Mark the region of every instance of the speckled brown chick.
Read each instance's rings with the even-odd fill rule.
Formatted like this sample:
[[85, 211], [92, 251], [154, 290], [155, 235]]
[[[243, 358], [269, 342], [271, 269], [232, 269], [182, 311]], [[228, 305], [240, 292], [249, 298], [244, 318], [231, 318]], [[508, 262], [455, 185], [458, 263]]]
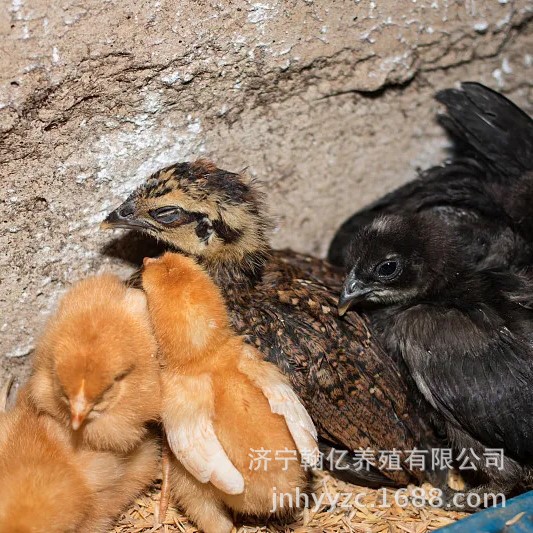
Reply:
[[[342, 319], [337, 314], [336, 303], [343, 279], [342, 273], [324, 261], [287, 250], [274, 251], [269, 247], [268, 234], [270, 225], [261, 196], [256, 186], [244, 176], [222, 170], [204, 159], [191, 163], [176, 164], [155, 173], [120, 206], [107, 217], [103, 227], [136, 229], [147, 233], [188, 255], [194, 256], [208, 271], [224, 293], [234, 328], [286, 374], [315, 423], [320, 437], [336, 447], [351, 450], [370, 447], [374, 450], [409, 450], [426, 446], [433, 437], [426, 422], [423, 408], [412, 398], [397, 366], [376, 344], [363, 320], [356, 313]], [[403, 484], [414, 478], [423, 479], [427, 473], [405, 469], [398, 471], [357, 470], [356, 464], [346, 475], [352, 480], [377, 484], [389, 482]]]

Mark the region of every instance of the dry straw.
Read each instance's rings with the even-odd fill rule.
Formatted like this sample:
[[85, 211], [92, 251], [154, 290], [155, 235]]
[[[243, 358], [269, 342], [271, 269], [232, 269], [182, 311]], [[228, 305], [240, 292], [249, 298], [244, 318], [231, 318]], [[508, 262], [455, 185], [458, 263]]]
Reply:
[[[354, 494], [348, 507], [338, 507], [332, 510], [327, 501], [317, 510], [306, 509], [299, 520], [291, 524], [283, 525], [273, 523], [259, 526], [255, 525], [239, 524], [234, 533], [270, 532], [321, 533], [339, 533], [343, 532], [364, 533], [422, 533], [436, 530], [453, 522], [467, 515], [430, 507], [418, 508], [410, 504], [403, 508], [403, 500], [399, 499], [401, 506], [394, 501], [394, 490], [387, 490], [387, 501], [391, 506], [385, 508], [375, 503], [383, 501], [383, 488], [379, 491], [353, 485], [337, 480], [324, 471], [318, 474], [318, 494], [325, 490], [334, 499], [336, 494], [342, 495], [342, 500], [346, 500], [346, 493]], [[171, 507], [163, 523], [155, 526], [159, 497], [159, 487], [155, 486], [150, 492], [139, 498], [121, 518], [115, 528], [113, 533], [141, 533], [156, 532], [160, 533], [175, 532], [194, 533], [198, 531], [179, 511]], [[356, 500], [354, 495], [364, 494]], [[410, 492], [416, 487], [409, 487]]]

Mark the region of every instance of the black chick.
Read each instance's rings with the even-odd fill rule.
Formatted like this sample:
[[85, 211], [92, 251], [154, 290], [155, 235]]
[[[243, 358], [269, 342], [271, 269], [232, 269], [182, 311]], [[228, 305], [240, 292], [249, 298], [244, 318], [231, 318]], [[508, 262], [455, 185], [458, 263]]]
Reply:
[[[287, 375], [312, 418], [322, 439], [339, 449], [407, 450], [429, 446], [433, 438], [429, 425], [413, 403], [398, 369], [375, 342], [363, 320], [353, 313], [347, 320], [339, 319], [335, 310], [337, 296], [342, 286], [343, 274], [325, 261], [288, 251], [272, 251], [268, 242], [269, 224], [261, 196], [254, 185], [240, 175], [221, 170], [207, 161], [201, 160], [194, 163], [175, 164], [154, 174], [105, 220], [104, 226], [138, 229], [197, 259], [207, 270], [222, 290], [236, 331], [245, 336]], [[406, 468], [400, 471], [359, 470], [352, 464], [352, 472], [340, 471], [354, 482], [374, 484], [403, 484], [414, 478], [423, 479], [428, 473]]]
[[[372, 325], [389, 353], [404, 360], [420, 391], [435, 410], [446, 431], [449, 441], [456, 450], [473, 449], [480, 459], [472, 458], [482, 475], [481, 485], [474, 489], [479, 494], [496, 491], [506, 493], [529, 486], [533, 481], [533, 315], [531, 309], [531, 283], [516, 274], [486, 269], [476, 270], [465, 263], [460, 241], [451, 229], [425, 213], [414, 215], [391, 215], [378, 217], [358, 232], [352, 241], [348, 257], [353, 266], [345, 282], [338, 305], [342, 314], [354, 302], [367, 309]], [[504, 449], [503, 470], [485, 465], [483, 454], [486, 448]]]
[[533, 198], [533, 120], [502, 95], [478, 83], [463, 83], [460, 89], [448, 89], [437, 93], [437, 99], [447, 107], [447, 114], [440, 117], [440, 121], [452, 137], [455, 147], [455, 155], [451, 162], [427, 170], [416, 180], [401, 187], [349, 218], [339, 229], [331, 243], [328, 258], [333, 264], [346, 266], [346, 251], [355, 232], [378, 216], [386, 214], [430, 213], [433, 218], [455, 230], [463, 249], [465, 261], [482, 268], [520, 268], [531, 263], [533, 256], [533, 224], [529, 211]]

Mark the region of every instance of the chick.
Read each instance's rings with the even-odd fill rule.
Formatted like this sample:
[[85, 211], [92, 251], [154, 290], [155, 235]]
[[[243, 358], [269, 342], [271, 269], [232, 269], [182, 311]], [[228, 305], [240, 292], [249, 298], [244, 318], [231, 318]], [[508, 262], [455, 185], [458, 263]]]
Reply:
[[[436, 412], [457, 454], [463, 449], [475, 451], [471, 461], [482, 474], [480, 485], [470, 490], [479, 494], [502, 492], [506, 494], [532, 486], [533, 479], [533, 349], [531, 328], [533, 321], [531, 280], [512, 273], [485, 269], [477, 270], [465, 262], [459, 237], [449, 228], [440, 224], [426, 214], [400, 216], [394, 215], [378, 217], [355, 235], [348, 257], [352, 266], [338, 303], [341, 313], [354, 303], [367, 309], [373, 327], [389, 352], [404, 359], [420, 391]], [[484, 454], [487, 448], [502, 449], [504, 454], [502, 469], [485, 463]]]
[[[314, 421], [322, 441], [326, 467], [331, 468], [346, 450], [366, 449], [381, 450], [425, 448], [436, 440], [417, 397], [413, 399], [396, 363], [390, 360], [372, 336], [365, 321], [353, 313], [345, 319], [338, 318], [335, 307], [345, 273], [325, 261], [288, 250], [276, 251], [271, 249], [268, 238], [270, 224], [258, 186], [242, 175], [224, 171], [208, 161], [201, 160], [191, 163], [178, 163], [155, 173], [106, 219], [103, 227], [120, 227], [136, 229], [154, 236], [169, 247], [193, 256], [208, 272], [222, 291], [231, 316], [232, 326], [286, 375]], [[414, 479], [424, 479], [432, 473], [403, 465], [401, 470], [379, 470], [370, 465], [359, 469], [356, 461], [347, 461], [352, 467], [340, 472], [351, 481], [369, 485], [405, 484]], [[336, 453], [328, 445], [340, 450]]]
[[[191, 259], [178, 254], [166, 253], [160, 260], [146, 259], [142, 279], [164, 367], [162, 377], [162, 417], [170, 446], [179, 462], [174, 461], [171, 472], [171, 485], [176, 498], [188, 514], [206, 533], [231, 531], [233, 524], [225, 507], [240, 513], [257, 516], [267, 516], [272, 508], [275, 491], [292, 494], [296, 499], [296, 489], [306, 490], [308, 477], [295, 450], [309, 458], [316, 448], [316, 433], [313, 423], [280, 371], [273, 365], [264, 361], [258, 352], [233, 333], [221, 293], [205, 271]], [[267, 470], [250, 468], [252, 451], [261, 449], [270, 450], [273, 458], [276, 451], [292, 450], [294, 454], [288, 462], [271, 460]], [[281, 509], [287, 513], [293, 509]]]
[[159, 437], [152, 433], [143, 438], [129, 453], [124, 453], [76, 448], [76, 461], [83, 466], [83, 472], [94, 495], [94, 511], [91, 516], [91, 526], [86, 533], [108, 532], [119, 516], [134, 500], [140, 493], [148, 487], [158, 475], [160, 470], [160, 452]]
[[140, 290], [126, 288], [117, 277], [109, 275], [84, 279], [73, 287], [61, 301], [58, 311], [50, 321], [38, 345], [29, 384], [29, 394], [37, 409], [50, 415], [70, 427], [79, 441], [89, 449], [128, 452], [147, 434], [147, 423], [158, 419], [160, 403], [159, 388], [159, 369], [156, 353], [157, 347], [152, 333], [144, 294]]
[[112, 521], [137, 494], [154, 480], [157, 474], [159, 455], [159, 444], [150, 427], [150, 422], [159, 420], [160, 406], [159, 364], [156, 355], [157, 347], [151, 328], [145, 296], [140, 290], [126, 288], [116, 276], [104, 275], [86, 279], [76, 284], [63, 298], [56, 313], [50, 321], [37, 347], [33, 369], [25, 397], [34, 412], [57, 421], [64, 430], [69, 441], [76, 451], [76, 463], [86, 466], [86, 477], [91, 488], [96, 494], [98, 515], [94, 517], [94, 531], [106, 530]]
[[155, 439], [145, 441], [133, 452], [126, 454], [87, 450], [73, 445], [70, 430], [50, 416], [36, 412], [24, 390], [22, 397], [13, 410], [0, 415], [0, 533], [103, 533], [109, 530], [118, 515], [146, 485], [147, 481], [153, 479], [158, 467], [158, 447]]
[[97, 532], [91, 519], [95, 509], [95, 495], [89, 486], [79, 463], [63, 432], [56, 422], [49, 418], [40, 417], [31, 409], [23, 405], [7, 413], [0, 414], [0, 533], [82, 533]]
[[474, 267], [485, 268], [520, 268], [531, 264], [533, 257], [533, 226], [529, 212], [533, 196], [533, 120], [502, 95], [476, 83], [463, 83], [460, 89], [448, 89], [437, 93], [437, 99], [447, 107], [447, 113], [439, 118], [454, 142], [455, 154], [451, 161], [423, 172], [419, 178], [397, 189], [350, 217], [338, 230], [330, 246], [328, 257], [333, 264], [351, 267], [345, 260], [351, 240], [358, 229], [368, 224], [378, 216], [389, 214], [426, 213], [455, 232], [462, 246], [464, 259]]

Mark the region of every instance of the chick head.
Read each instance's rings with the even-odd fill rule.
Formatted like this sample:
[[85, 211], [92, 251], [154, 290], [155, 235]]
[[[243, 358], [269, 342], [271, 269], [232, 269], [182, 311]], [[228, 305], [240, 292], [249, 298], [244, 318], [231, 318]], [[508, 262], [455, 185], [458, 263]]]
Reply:
[[50, 323], [37, 350], [37, 354], [33, 395], [49, 410], [69, 421], [75, 431], [82, 425], [112, 409], [127, 397], [136, 394], [135, 389], [140, 378], [153, 361], [156, 351], [155, 341], [151, 331], [145, 297], [141, 290], [126, 288], [116, 276], [99, 276], [85, 279], [74, 286], [62, 300], [58, 311]]
[[192, 163], [178, 163], [163, 169], [151, 175], [146, 182], [133, 192], [123, 204], [109, 214], [102, 224], [102, 228], [125, 228], [139, 230], [151, 235], [186, 253], [206, 261], [220, 262], [229, 261], [240, 261], [249, 254], [260, 253], [267, 247], [266, 233], [270, 225], [264, 215], [264, 207], [261, 196], [252, 183], [242, 175], [221, 170], [208, 160], [198, 160]]
[[169, 338], [158, 339], [161, 345], [167, 346], [177, 342], [175, 349], [191, 354], [200, 353], [210, 348], [216, 348], [232, 334], [224, 301], [220, 291], [204, 269], [191, 258], [175, 253], [168, 252], [157, 259], [145, 258], [142, 276], [143, 287], [147, 295], [151, 315], [157, 335], [164, 335]]
[[431, 291], [444, 284], [456, 270], [454, 258], [455, 250], [454, 239], [446, 230], [427, 217], [418, 214], [401, 216], [392, 215], [380, 216], [358, 231], [350, 245], [347, 263], [351, 268], [345, 281], [339, 301], [339, 311], [342, 315], [353, 303], [387, 305], [408, 302], [420, 297], [427, 296]]

